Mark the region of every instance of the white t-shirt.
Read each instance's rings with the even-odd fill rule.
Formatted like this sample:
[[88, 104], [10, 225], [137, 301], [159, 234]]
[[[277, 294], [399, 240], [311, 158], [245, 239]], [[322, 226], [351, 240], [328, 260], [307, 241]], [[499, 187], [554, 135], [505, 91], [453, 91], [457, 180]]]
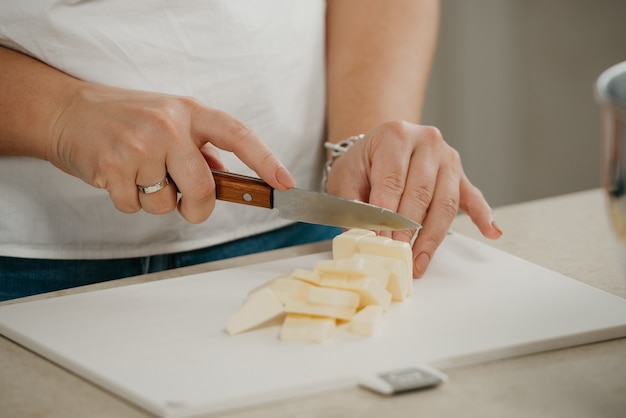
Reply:
[[[107, 85], [195, 97], [210, 107], [222, 110], [243, 121], [263, 139], [293, 174], [298, 187], [317, 190], [321, 169], [325, 106], [324, 51], [325, 4], [323, 0], [83, 0], [26, 0], [0, 2], [0, 43], [37, 58], [77, 78]], [[106, 190], [97, 189], [61, 171], [48, 162], [26, 157], [0, 157], [0, 255], [22, 257], [67, 259], [132, 257], [196, 249], [267, 231], [288, 224], [273, 211], [219, 201], [210, 219], [199, 225], [189, 224], [176, 212], [160, 216], [140, 212], [130, 215], [116, 211]], [[221, 157], [229, 171], [255, 175], [233, 155], [222, 151]]]

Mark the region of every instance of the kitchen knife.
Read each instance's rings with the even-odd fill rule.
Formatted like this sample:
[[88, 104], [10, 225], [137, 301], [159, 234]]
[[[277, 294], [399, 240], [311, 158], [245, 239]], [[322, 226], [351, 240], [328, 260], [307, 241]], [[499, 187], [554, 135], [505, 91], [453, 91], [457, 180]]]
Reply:
[[220, 171], [212, 170], [216, 186], [216, 198], [220, 200], [271, 209], [276, 208], [282, 218], [295, 221], [348, 228], [359, 228], [371, 230], [415, 230], [421, 228], [421, 225], [404, 216], [390, 210], [363, 202], [349, 200], [322, 193], [314, 192], [295, 188], [285, 191], [276, 190], [259, 178], [252, 177]]

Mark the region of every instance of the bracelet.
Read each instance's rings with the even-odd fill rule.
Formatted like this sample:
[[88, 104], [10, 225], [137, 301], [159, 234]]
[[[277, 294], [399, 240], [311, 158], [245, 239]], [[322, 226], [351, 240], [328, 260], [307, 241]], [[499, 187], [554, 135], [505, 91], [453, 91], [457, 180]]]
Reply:
[[323, 193], [327, 193], [327, 186], [328, 176], [330, 172], [332, 166], [336, 159], [342, 155], [352, 146], [358, 141], [364, 138], [366, 134], [358, 134], [345, 139], [337, 143], [325, 142], [323, 146], [327, 149], [332, 150], [330, 159], [327, 160], [325, 164], [323, 169], [322, 176], [321, 189]]

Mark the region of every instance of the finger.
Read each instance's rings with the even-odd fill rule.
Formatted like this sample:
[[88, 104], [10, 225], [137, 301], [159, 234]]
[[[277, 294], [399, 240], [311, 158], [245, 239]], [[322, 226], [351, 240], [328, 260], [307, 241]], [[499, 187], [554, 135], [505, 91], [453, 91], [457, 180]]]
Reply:
[[240, 121], [223, 112], [198, 105], [195, 109], [192, 122], [192, 134], [199, 148], [203, 146], [206, 142], [210, 142], [221, 149], [232, 152], [271, 186], [280, 190], [285, 190], [294, 186], [295, 181], [288, 171], [266, 145], [250, 128]]
[[215, 206], [215, 184], [209, 167], [201, 152], [190, 142], [184, 142], [174, 147], [167, 156], [166, 161], [169, 173], [181, 194], [178, 204], [179, 213], [189, 222], [195, 224], [203, 222], [209, 217]]
[[152, 193], [145, 193], [136, 189], [140, 204], [145, 212], [159, 215], [171, 212], [176, 208], [176, 192], [174, 187], [169, 185], [169, 179], [166, 181], [167, 171], [164, 154], [156, 150], [150, 153], [150, 157], [140, 161], [135, 180], [136, 185], [145, 187], [155, 185], [160, 182], [163, 187], [162, 189]]
[[[369, 196], [369, 203], [386, 208], [390, 210], [397, 211], [399, 203], [405, 188], [406, 180], [409, 164], [409, 160], [406, 155], [408, 149], [401, 143], [407, 141], [403, 138], [399, 137], [390, 137], [383, 139], [373, 138], [370, 148], [370, 157], [371, 163], [370, 178], [371, 188]], [[376, 145], [376, 141], [385, 141], [387, 144]]]
[[493, 213], [491, 208], [484, 197], [481, 191], [473, 185], [464, 174], [460, 186], [460, 208], [467, 214], [485, 237], [492, 239], [497, 239], [502, 235], [502, 231], [493, 218]]
[[[371, 168], [369, 173], [371, 186], [368, 199], [369, 203], [394, 211], [398, 211], [399, 205], [406, 186], [407, 175], [409, 168], [412, 147], [404, 132], [396, 132], [392, 130], [386, 130], [376, 134], [382, 136], [372, 137], [370, 151]], [[394, 235], [391, 231], [376, 231], [380, 235], [390, 237]]]
[[171, 185], [167, 174], [157, 182], [155, 182], [150, 185], [141, 185], [142, 187], [151, 186], [157, 186], [162, 188], [151, 193], [147, 193], [141, 190], [138, 190], [139, 201], [144, 211], [151, 214], [160, 215], [168, 213], [174, 210], [177, 205], [177, 194], [176, 189], [172, 183]]
[[[139, 199], [137, 187], [135, 180], [136, 174], [133, 169], [118, 168], [117, 170], [107, 170], [107, 177], [105, 187], [108, 191], [111, 199], [116, 209], [124, 213], [135, 213], [142, 209]], [[120, 167], [127, 167], [125, 164]]]
[[[433, 202], [436, 187], [440, 187], [437, 180], [440, 168], [438, 162], [439, 158], [431, 148], [420, 149], [420, 153], [415, 153], [411, 158], [405, 188], [398, 206], [397, 211], [401, 214], [410, 218], [421, 224], [423, 223]], [[410, 242], [414, 235], [414, 231], [397, 231], [392, 234], [393, 238], [407, 242]]]
[[459, 185], [462, 174], [458, 172], [457, 166], [444, 166], [440, 170], [437, 180], [437, 187], [433, 195], [431, 203], [413, 247], [414, 261], [414, 273], [417, 278], [424, 274], [437, 249], [445, 237], [449, 228], [458, 212], [459, 204]]
[[220, 158], [218, 149], [210, 143], [206, 143], [200, 150], [203, 155], [205, 160], [210, 168], [222, 171], [227, 171], [226, 167], [225, 167]]

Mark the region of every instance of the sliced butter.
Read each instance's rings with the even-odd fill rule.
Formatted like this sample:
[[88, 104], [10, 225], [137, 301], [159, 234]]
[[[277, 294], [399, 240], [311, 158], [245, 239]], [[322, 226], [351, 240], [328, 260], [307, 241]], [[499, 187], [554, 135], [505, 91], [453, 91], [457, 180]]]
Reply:
[[356, 312], [356, 308], [352, 307], [326, 305], [297, 300], [288, 300], [285, 304], [284, 309], [287, 314], [297, 314], [317, 316], [334, 318], [344, 320], [350, 320]]
[[350, 323], [350, 332], [360, 335], [366, 336], [370, 336], [374, 334], [382, 316], [383, 310], [381, 306], [375, 305], [368, 305], [354, 315]]
[[409, 243], [391, 239], [386, 237], [375, 236], [373, 237], [365, 237], [360, 240], [358, 244], [359, 249], [359, 253], [379, 255], [380, 256], [396, 258], [401, 260], [404, 262], [407, 276], [411, 278], [408, 290], [408, 295], [410, 295], [412, 290], [413, 267], [412, 252], [411, 246]]
[[298, 300], [307, 300], [310, 289], [314, 287], [314, 286], [303, 281], [289, 277], [287, 278], [280, 278], [275, 280], [269, 287], [283, 304], [285, 304], [287, 300], [297, 299]]
[[324, 286], [324, 276], [345, 276], [350, 278], [373, 277], [380, 283], [383, 288], [386, 287], [389, 279], [390, 272], [382, 266], [370, 259], [363, 257], [353, 257], [348, 259], [328, 260], [321, 260], [316, 263], [315, 270], [322, 273], [321, 285]]
[[246, 331], [278, 317], [284, 314], [284, 307], [271, 288], [267, 287], [257, 291], [250, 295], [240, 310], [231, 316], [227, 324], [226, 329], [230, 334], [235, 334]]
[[353, 279], [342, 276], [324, 276], [322, 280], [322, 285], [324, 286], [354, 291], [360, 294], [361, 297], [359, 306], [362, 307], [368, 305], [381, 305], [385, 311], [389, 308], [392, 297], [390, 293], [374, 278], [366, 277]]
[[375, 232], [367, 230], [354, 228], [344, 232], [334, 237], [332, 243], [332, 249], [333, 259], [344, 259], [351, 258], [354, 254], [358, 252], [358, 243], [361, 238], [375, 236]]
[[412, 277], [408, 275], [404, 262], [397, 258], [388, 257], [371, 254], [356, 254], [352, 257], [361, 258], [367, 258], [379, 265], [382, 266], [389, 271], [389, 279], [386, 288], [391, 294], [393, 301], [403, 301], [409, 296], [409, 288], [412, 284]]
[[328, 339], [332, 334], [336, 326], [336, 322], [334, 318], [313, 317], [308, 315], [288, 314], [285, 319], [281, 327], [280, 336], [281, 340], [292, 342], [312, 342], [319, 343]]
[[321, 281], [321, 275], [316, 271], [311, 271], [297, 268], [291, 273], [290, 277], [296, 279], [315, 285], [320, 285]]
[[360, 294], [351, 291], [333, 288], [323, 287], [313, 287], [308, 290], [307, 301], [313, 303], [335, 306], [343, 306], [351, 308], [357, 308], [360, 303]]

